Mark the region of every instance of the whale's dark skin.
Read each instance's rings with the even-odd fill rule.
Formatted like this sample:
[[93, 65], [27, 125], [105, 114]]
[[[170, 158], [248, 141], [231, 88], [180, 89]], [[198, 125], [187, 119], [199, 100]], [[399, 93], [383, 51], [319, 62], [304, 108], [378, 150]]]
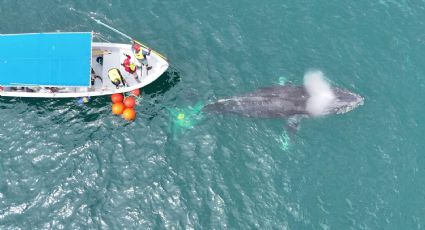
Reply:
[[[298, 121], [301, 117], [309, 117], [313, 116], [307, 111], [307, 102], [310, 96], [304, 86], [284, 85], [258, 89], [257, 91], [245, 95], [219, 100], [204, 107], [204, 111], [215, 113], [228, 113], [240, 115], [248, 117], [269, 118], [284, 118]], [[363, 99], [362, 97], [347, 90], [334, 87], [331, 88], [336, 97], [323, 112], [321, 115], [336, 114], [345, 113], [363, 104]]]
[[227, 99], [222, 99], [214, 103], [209, 104], [203, 109], [206, 111], [224, 113], [232, 113], [249, 117], [272, 118], [288, 118], [295, 115], [304, 115], [308, 116], [306, 109], [306, 102], [308, 98], [308, 94], [304, 87], [281, 86], [283, 87], [276, 86], [276, 87], [265, 88], [257, 90], [256, 92], [241, 96], [234, 97]]

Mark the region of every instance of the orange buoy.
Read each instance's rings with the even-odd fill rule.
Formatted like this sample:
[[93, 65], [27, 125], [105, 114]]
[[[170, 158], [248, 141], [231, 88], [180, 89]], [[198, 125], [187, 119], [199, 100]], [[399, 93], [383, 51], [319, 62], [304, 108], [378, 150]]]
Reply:
[[133, 108], [135, 106], [136, 102], [135, 98], [131, 96], [125, 98], [123, 104], [124, 102], [124, 105], [128, 108]]
[[140, 96], [140, 90], [139, 89], [135, 89], [130, 92], [132, 95], [133, 95], [137, 97]]
[[125, 109], [125, 105], [121, 102], [116, 102], [118, 103], [114, 103], [112, 106], [112, 113], [116, 115], [121, 115]]
[[123, 94], [118, 93], [116, 94], [112, 94], [111, 99], [113, 103], [122, 102], [124, 98]]
[[136, 113], [134, 109], [132, 108], [127, 108], [123, 111], [122, 115], [125, 120], [131, 121], [135, 119], [136, 115]]

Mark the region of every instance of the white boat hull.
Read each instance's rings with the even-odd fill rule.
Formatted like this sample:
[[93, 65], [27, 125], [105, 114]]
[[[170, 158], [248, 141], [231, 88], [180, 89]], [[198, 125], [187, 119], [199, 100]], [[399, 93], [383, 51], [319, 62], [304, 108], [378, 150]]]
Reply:
[[[87, 97], [108, 95], [127, 92], [144, 87], [157, 79], [168, 69], [169, 65], [167, 61], [160, 55], [153, 51], [147, 57], [148, 65], [152, 67], [149, 71], [145, 66], [138, 68], [136, 72], [132, 74], [126, 71], [121, 64], [126, 58], [125, 54], [131, 55], [131, 62], [135, 63], [138, 67], [142, 65], [133, 55], [130, 44], [104, 43], [93, 43], [92, 45], [92, 64], [91, 66], [94, 71], [93, 78], [95, 74], [102, 79], [94, 78], [94, 82], [90, 86], [84, 87], [67, 87], [45, 86], [30, 86], [0, 87], [0, 96], [21, 97], [48, 98], [66, 98]], [[122, 85], [117, 88], [110, 80], [108, 76], [108, 71], [113, 68], [118, 68], [128, 85]], [[103, 57], [103, 64], [98, 63], [96, 59], [101, 56]]]

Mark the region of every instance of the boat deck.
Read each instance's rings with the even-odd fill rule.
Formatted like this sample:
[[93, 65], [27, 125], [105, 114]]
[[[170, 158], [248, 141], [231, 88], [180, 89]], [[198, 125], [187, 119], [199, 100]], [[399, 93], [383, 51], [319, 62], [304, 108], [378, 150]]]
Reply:
[[[94, 75], [103, 76], [108, 76], [108, 71], [113, 68], [118, 68], [127, 84], [130, 86], [141, 84], [143, 82], [151, 81], [156, 79], [151, 79], [150, 76], [154, 76], [158, 75], [156, 67], [160, 64], [158, 59], [152, 57], [151, 55], [147, 56], [147, 61], [149, 66], [153, 67], [149, 70], [147, 70], [146, 66], [142, 66], [140, 62], [132, 55], [131, 50], [115, 49], [116, 48], [108, 50], [111, 52], [104, 52], [104, 54], [100, 55], [93, 56], [92, 63], [92, 67], [94, 71]], [[131, 56], [131, 62], [135, 63], [140, 68], [137, 68], [136, 72], [132, 74], [126, 71], [122, 65], [117, 65], [117, 63], [123, 63], [126, 58], [125, 54]], [[103, 82], [103, 77], [101, 81], [95, 79], [95, 83], [92, 88], [92, 90], [101, 89], [115, 89], [116, 87], [108, 78]], [[103, 58], [103, 65], [99, 64], [96, 60], [99, 56]]]

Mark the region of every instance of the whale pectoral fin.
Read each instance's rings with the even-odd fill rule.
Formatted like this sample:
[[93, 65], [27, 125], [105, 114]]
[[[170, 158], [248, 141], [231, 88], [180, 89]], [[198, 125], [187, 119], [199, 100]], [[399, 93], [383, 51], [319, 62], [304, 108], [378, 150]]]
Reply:
[[292, 135], [297, 133], [295, 132], [297, 132], [299, 128], [299, 124], [303, 117], [301, 116], [290, 116], [287, 121], [286, 128]]

